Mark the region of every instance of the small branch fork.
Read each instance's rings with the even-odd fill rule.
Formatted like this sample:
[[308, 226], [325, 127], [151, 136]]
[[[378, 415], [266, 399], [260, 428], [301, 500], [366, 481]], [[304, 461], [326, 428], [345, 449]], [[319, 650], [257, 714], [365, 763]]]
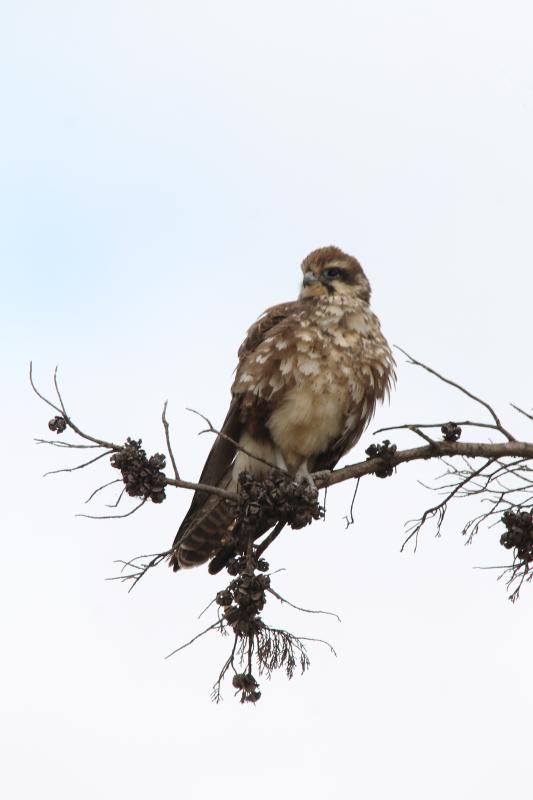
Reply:
[[151, 569], [155, 568], [166, 559], [171, 553], [171, 549], [160, 553], [137, 556], [130, 560], [116, 560], [114, 563], [121, 565], [120, 575], [109, 577], [107, 580], [112, 581], [129, 582], [130, 584], [128, 591], [129, 593], [147, 573]]
[[414, 365], [418, 366], [447, 384], [457, 389], [464, 394], [487, 409], [494, 421], [495, 428], [499, 431], [510, 441], [515, 441], [514, 437], [503, 427], [498, 416], [490, 404], [475, 395], [461, 385], [447, 378], [427, 365], [414, 358], [401, 348], [397, 346], [395, 347], [408, 359], [408, 363]]
[[[34, 381], [32, 363], [30, 362], [29, 376], [32, 389], [40, 399], [60, 414], [67, 426], [82, 439], [94, 443], [89, 445], [85, 444], [41, 439], [40, 437], [34, 440], [39, 444], [47, 444], [68, 449], [93, 448], [104, 448], [104, 452], [86, 462], [72, 467], [49, 471], [46, 475], [77, 471], [86, 467], [105, 457], [124, 450], [124, 446], [89, 435], [80, 429], [67, 412], [58, 386], [58, 371], [56, 366], [54, 371], [53, 380], [55, 389], [60, 405], [55, 404], [41, 393], [37, 388]], [[236, 501], [237, 497], [236, 493], [223, 490], [210, 485], [181, 480], [170, 441], [169, 424], [166, 417], [168, 401], [165, 401], [162, 414], [162, 420], [167, 448], [174, 472], [174, 478], [166, 478], [167, 485], [195, 491], [199, 490], [214, 494], [230, 501]], [[97, 488], [91, 495], [88, 502], [99, 492], [115, 481], [111, 481]], [[120, 515], [116, 518], [120, 518], [126, 515]], [[102, 518], [109, 519], [110, 515]]]

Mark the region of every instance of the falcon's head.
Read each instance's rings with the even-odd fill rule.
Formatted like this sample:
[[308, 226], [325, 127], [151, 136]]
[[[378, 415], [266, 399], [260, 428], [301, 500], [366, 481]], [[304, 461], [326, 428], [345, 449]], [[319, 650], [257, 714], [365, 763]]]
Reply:
[[334, 295], [352, 295], [368, 303], [370, 299], [370, 285], [362, 268], [357, 259], [345, 253], [337, 247], [329, 246], [312, 251], [303, 261], [301, 267], [304, 275], [300, 298]]

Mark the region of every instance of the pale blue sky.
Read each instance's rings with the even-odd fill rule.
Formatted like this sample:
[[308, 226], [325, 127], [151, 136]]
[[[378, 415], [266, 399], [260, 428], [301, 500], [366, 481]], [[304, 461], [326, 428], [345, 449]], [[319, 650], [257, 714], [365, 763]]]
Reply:
[[[168, 397], [178, 458], [183, 475], [195, 479], [209, 444], [184, 408], [193, 405], [219, 422], [225, 414], [236, 351], [246, 328], [265, 307], [297, 295], [300, 259], [317, 246], [334, 243], [360, 258], [373, 285], [375, 307], [388, 338], [495, 402], [511, 425], [507, 402], [532, 405], [529, 352], [532, 289], [533, 14], [528, 2], [209, 2], [21, 2], [0, 10], [0, 208], [1, 328], [5, 346], [4, 437], [10, 458], [4, 464], [3, 627], [2, 749], [9, 754], [4, 797], [82, 798], [233, 795], [240, 752], [289, 795], [379, 798], [492, 798], [523, 793], [529, 748], [532, 590], [513, 608], [493, 573], [471, 570], [502, 559], [495, 531], [463, 549], [460, 508], [450, 517], [445, 538], [435, 541], [428, 529], [417, 557], [399, 554], [403, 523], [431, 501], [417, 482], [439, 471], [411, 466], [389, 482], [367, 481], [361, 486], [356, 527], [343, 531], [351, 487], [330, 492], [328, 522], [279, 540], [270, 562], [287, 568], [278, 587], [296, 603], [333, 609], [343, 618], [343, 626], [269, 606], [265, 617], [333, 641], [339, 658], [314, 650], [311, 672], [300, 680], [273, 679], [256, 709], [238, 707], [228, 686], [223, 706], [211, 706], [208, 693], [227, 644], [213, 639], [166, 663], [161, 657], [196, 632], [198, 614], [221, 583], [200, 570], [177, 576], [163, 568], [132, 593], [102, 579], [116, 572], [112, 560], [167, 547], [190, 498], [184, 492], [128, 521], [97, 523], [73, 518], [106, 468], [41, 480], [41, 472], [68, 463], [61, 452], [37, 449], [30, 439], [45, 434], [49, 414], [30, 394], [25, 373], [31, 357], [43, 388], [58, 362], [67, 403], [88, 431], [107, 437], [143, 436], [150, 451], [163, 448], [159, 411]], [[373, 425], [474, 414], [462, 399], [400, 363], [398, 390]], [[272, 795], [263, 776], [253, 794], [259, 800]], [[255, 783], [251, 766], [239, 772], [246, 786]]]

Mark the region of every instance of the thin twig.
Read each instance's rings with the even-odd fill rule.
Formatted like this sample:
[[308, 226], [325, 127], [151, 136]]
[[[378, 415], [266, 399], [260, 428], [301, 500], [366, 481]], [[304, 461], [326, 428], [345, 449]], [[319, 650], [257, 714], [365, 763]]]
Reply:
[[276, 597], [280, 602], [288, 605], [298, 611], [311, 614], [316, 614], [332, 616], [336, 618], [340, 623], [341, 621], [340, 617], [336, 613], [327, 611], [307, 609], [296, 605], [289, 601], [274, 590], [268, 586], [267, 591]]
[[206, 634], [210, 631], [218, 627], [220, 627], [221, 623], [218, 619], [216, 622], [212, 624], [207, 628], [200, 633], [195, 636], [188, 642], [182, 645], [171, 652], [165, 656], [165, 660], [189, 646], [193, 643], [198, 639]]
[[82, 517], [92, 519], [102, 520], [109, 519], [120, 519], [128, 517], [135, 513], [138, 510], [146, 503], [147, 499], [148, 498], [144, 498], [140, 503], [127, 513], [120, 515], [102, 515], [102, 516], [83, 514], [76, 514], [75, 517]]
[[34, 441], [38, 444], [46, 444], [62, 448], [71, 449], [89, 449], [100, 448], [100, 445], [96, 444], [87, 445], [53, 440], [46, 440], [38, 438], [34, 438]]
[[168, 402], [168, 400], [166, 400], [163, 407], [162, 417], [162, 421], [164, 428], [167, 448], [172, 465], [173, 466], [174, 476], [176, 480], [180, 480], [180, 475], [177, 467], [172, 448], [170, 440], [169, 430], [169, 426], [168, 422], [166, 418], [166, 413]]
[[118, 507], [118, 506], [121, 501], [123, 496], [126, 491], [126, 487], [125, 486], [119, 494], [117, 499], [115, 503], [109, 504], [105, 504], [110, 508], [114, 508]]
[[214, 597], [210, 602], [202, 611], [198, 616], [198, 619], [200, 619], [213, 604], [214, 602], [215, 604], [216, 600]]
[[415, 543], [417, 540], [418, 534], [427, 520], [439, 513], [439, 518], [438, 531], [440, 529], [448, 503], [457, 493], [460, 489], [494, 462], [490, 460], [483, 465], [460, 482], [455, 487], [446, 497], [442, 502], [424, 512], [421, 518], [415, 522], [409, 534], [403, 543], [400, 551], [402, 552], [409, 541], [416, 536]]
[[281, 473], [288, 474], [285, 470], [267, 460], [262, 458], [245, 448], [236, 441], [224, 433], [214, 428], [210, 420], [203, 414], [191, 408], [185, 409], [197, 415], [204, 420], [208, 426], [208, 430], [200, 431], [200, 435], [207, 432], [213, 433], [232, 444], [235, 448], [251, 458], [267, 466], [271, 469]]
[[512, 403], [511, 402], [511, 406], [517, 411], [526, 417], [531, 420], [533, 420], [533, 415], [530, 414], [524, 410], [517, 406]]
[[[333, 655], [337, 656], [337, 653], [331, 644], [325, 640], [317, 638], [297, 636], [292, 634], [289, 634], [294, 642], [301, 642], [306, 641], [323, 644], [328, 647], [330, 651]], [[268, 632], [273, 633], [283, 634], [287, 635], [287, 632], [280, 629], [272, 628], [267, 628]]]
[[410, 430], [422, 438], [432, 446], [435, 444], [435, 440], [434, 440], [422, 431], [418, 426], [414, 425], [412, 425], [411, 427], [410, 425]]
[[81, 469], [90, 465], [94, 463], [104, 457], [112, 454], [115, 451], [109, 450], [100, 454], [94, 458], [84, 463], [71, 468], [65, 468], [49, 471], [44, 474], [44, 478], [49, 475], [61, 473], [66, 472], [72, 472]]
[[85, 502], [85, 504], [89, 503], [97, 493], [111, 485], [112, 485], [118, 482], [122, 482], [122, 480], [120, 479], [115, 479], [101, 486], [94, 490]]
[[[148, 571], [161, 563], [172, 551], [168, 550], [163, 552], [138, 556], [128, 561], [118, 560], [113, 563], [122, 564], [121, 573], [128, 567], [138, 571], [125, 575], [121, 574], [116, 576], [105, 579], [110, 581], [119, 580], [122, 582], [131, 581], [133, 582], [128, 590], [128, 594], [135, 587], [140, 580]], [[146, 558], [152, 559], [148, 563], [142, 564], [138, 564], [135, 562]]]
[[54, 373], [54, 384], [62, 408], [58, 407], [38, 391], [33, 380], [32, 361], [30, 365], [29, 375], [32, 388], [39, 398], [56, 410], [59, 414], [63, 416], [68, 426], [83, 439], [90, 441], [101, 447], [115, 451], [120, 451], [123, 447], [117, 444], [96, 438], [89, 435], [80, 430], [67, 413], [59, 389], [57, 375], [58, 368], [56, 367]]
[[475, 395], [459, 384], [445, 377], [435, 370], [423, 363], [417, 360], [400, 347], [395, 346], [400, 352], [408, 358], [411, 364], [419, 366], [431, 374], [462, 392], [473, 400], [479, 403], [487, 409], [492, 417], [498, 429], [510, 442], [514, 442], [515, 438], [503, 427], [498, 416], [490, 404]]
[[286, 522], [278, 522], [271, 532], [261, 544], [256, 547], [255, 554], [256, 558], [259, 558], [266, 549], [268, 548], [281, 532], [285, 526]]
[[42, 400], [60, 414], [62, 414], [62, 409], [58, 407], [39, 392], [39, 390], [37, 389], [33, 380], [33, 368], [32, 361], [30, 361], [29, 370], [29, 377], [31, 385], [34, 391], [41, 400]]
[[355, 522], [353, 513], [354, 505], [358, 490], [359, 487], [360, 477], [356, 479], [356, 485], [353, 494], [350, 506], [349, 515], [347, 515], [343, 518], [346, 520], [346, 531]]
[[[443, 425], [447, 424], [447, 422], [439, 423], [433, 423], [429, 424], [425, 423], [411, 423], [393, 426], [384, 427], [373, 431], [373, 435], [394, 430], [401, 430], [405, 429], [412, 430], [416, 428], [420, 429], [425, 428], [442, 428]], [[457, 425], [461, 427], [465, 427], [469, 426], [473, 427], [484, 428], [500, 431], [500, 429], [496, 424], [490, 423], [483, 423], [468, 421], [460, 421], [455, 423]]]

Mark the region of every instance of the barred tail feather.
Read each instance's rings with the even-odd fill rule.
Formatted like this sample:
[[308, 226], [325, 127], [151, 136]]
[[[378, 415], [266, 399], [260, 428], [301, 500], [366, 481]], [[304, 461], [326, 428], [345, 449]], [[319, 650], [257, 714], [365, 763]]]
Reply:
[[[179, 530], [174, 543], [174, 549], [169, 562], [175, 571], [181, 568], [189, 568], [205, 563], [223, 546], [230, 528], [235, 519], [225, 500], [211, 495], [199, 509], [186, 516]], [[231, 489], [231, 474], [226, 474], [225, 479], [221, 483], [221, 487]]]

